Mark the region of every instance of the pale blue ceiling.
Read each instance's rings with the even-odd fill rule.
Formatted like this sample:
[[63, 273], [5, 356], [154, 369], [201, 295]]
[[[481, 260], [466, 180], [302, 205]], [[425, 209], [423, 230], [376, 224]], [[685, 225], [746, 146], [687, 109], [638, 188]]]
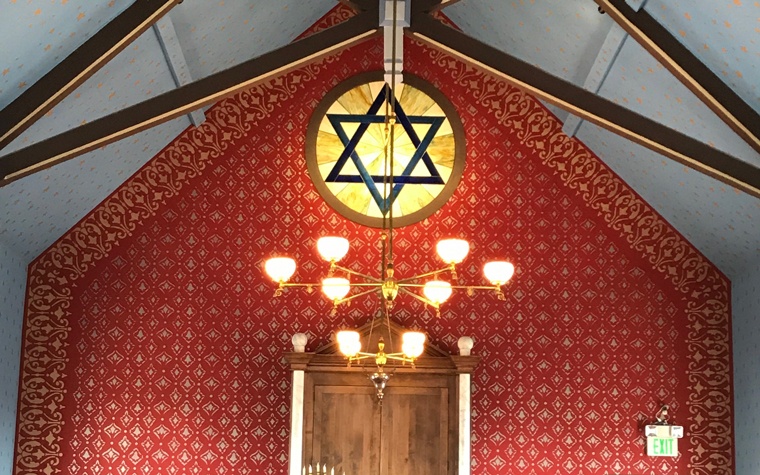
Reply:
[[[622, 40], [619, 45], [604, 43], [613, 24], [607, 15], [600, 15], [592, 0], [513, 0], [464, 0], [446, 9], [447, 15], [471, 35], [579, 85], [594, 83], [603, 97], [711, 145], [747, 162], [760, 165], [760, 155], [750, 147], [629, 36], [611, 34]], [[755, 198], [584, 121], [576, 135], [685, 236], [730, 277], [739, 275], [748, 268], [760, 266], [760, 199]], [[630, 6], [645, 8], [711, 69], [758, 111], [758, 87], [760, 83], [760, 2], [732, 0], [663, 0], [629, 1]], [[560, 119], [566, 120], [569, 114], [550, 108]]]
[[[37, 256], [187, 127], [191, 125], [186, 117], [182, 117], [0, 188], [0, 240], [28, 260]], [[235, 65], [290, 42], [335, 5], [334, 0], [308, 0], [224, 1], [186, 0], [170, 13], [192, 79]], [[31, 85], [111, 19], [130, 5], [131, 1], [70, 0], [59, 2], [24, 0], [16, 2], [4, 1], [0, 6], [0, 44], [13, 46], [0, 48], [0, 107], [4, 107], [23, 92], [20, 83]], [[1, 152], [1, 156], [79, 125], [172, 89], [175, 84], [154, 30], [149, 28], [134, 42]], [[27, 42], [18, 42], [21, 37], [35, 39]], [[17, 43], [24, 51], [14, 49]]]
[[54, 65], [70, 54], [85, 41], [130, 5], [135, 0], [106, 0], [64, 1], [4, 0], [0, 6], [0, 35], [3, 45], [0, 49], [0, 109], [4, 108], [37, 80], [52, 69]]
[[[759, 164], [760, 157], [635, 42], [618, 31], [608, 16], [599, 14], [592, 0], [464, 0], [444, 10], [465, 32], [563, 78], [596, 91], [603, 96], [749, 162]], [[751, 266], [760, 264], [760, 201], [589, 124], [581, 122], [576, 135], [730, 277]], [[35, 257], [190, 123], [184, 117], [0, 188], [0, 240], [27, 259]], [[336, 0], [214, 0], [186, 0], [170, 13], [179, 49], [188, 65], [183, 80], [193, 80], [240, 63], [289, 42], [336, 4]], [[132, 2], [96, 0], [21, 0], [4, 2], [0, 8], [0, 44], [14, 46], [0, 48], [0, 109]], [[760, 83], [760, 2], [749, 0], [628, 0], [638, 8], [641, 4], [756, 110], [760, 110], [758, 87]], [[174, 79], [152, 28], [12, 144], [1, 155], [175, 87]], [[551, 108], [572, 133], [578, 122], [563, 111]]]

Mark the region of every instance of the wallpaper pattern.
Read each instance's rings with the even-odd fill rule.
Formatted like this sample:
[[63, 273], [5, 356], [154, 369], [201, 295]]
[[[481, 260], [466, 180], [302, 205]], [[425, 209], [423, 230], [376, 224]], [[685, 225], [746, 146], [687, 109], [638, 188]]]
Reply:
[[11, 250], [4, 242], [0, 241], [0, 310], [0, 473], [12, 473], [13, 452], [16, 417], [16, 407], [18, 392], [18, 371], [24, 299], [26, 284], [26, 261]]
[[[313, 106], [337, 82], [380, 64], [382, 45], [373, 40], [218, 103], [200, 128], [188, 129], [32, 265], [24, 332], [16, 473], [29, 474], [61, 469], [71, 473], [283, 473], [287, 464], [289, 374], [281, 359], [295, 330], [311, 334], [311, 349], [326, 342], [334, 328], [362, 324], [376, 308], [376, 301], [361, 301], [330, 319], [327, 303], [316, 296], [292, 292], [277, 302], [260, 271], [261, 259], [285, 250], [301, 262], [300, 278], [313, 281], [321, 269], [313, 248], [316, 237], [336, 231], [350, 238], [354, 246], [348, 259], [365, 270], [375, 265], [375, 232], [346, 222], [324, 205], [308, 180], [302, 155], [304, 132]], [[453, 351], [459, 335], [472, 335], [484, 363], [473, 378], [473, 473], [732, 473], [729, 289], [727, 280], [584, 147], [561, 133], [561, 124], [534, 99], [439, 52], [408, 41], [409, 71], [434, 83], [456, 104], [468, 135], [468, 163], [463, 182], [451, 202], [432, 218], [399, 231], [396, 242], [398, 274], [433, 268], [431, 241], [454, 234], [470, 239], [477, 246], [459, 274], [470, 281], [478, 279], [480, 262], [501, 254], [517, 262], [517, 272], [504, 305], [487, 298], [454, 298], [440, 320], [414, 302], [398, 303], [396, 317], [404, 325], [425, 328], [434, 343]], [[641, 426], [664, 403], [670, 403], [689, 436], [681, 442], [682, 457], [663, 460], [644, 457]]]
[[760, 444], [760, 399], [757, 392], [760, 387], [760, 348], [757, 343], [760, 339], [760, 268], [756, 268], [734, 280], [734, 284], [732, 288], [734, 341], [733, 350], [735, 364], [734, 371], [735, 385], [736, 443], [737, 475], [751, 475], [760, 473], [760, 454], [757, 449]]

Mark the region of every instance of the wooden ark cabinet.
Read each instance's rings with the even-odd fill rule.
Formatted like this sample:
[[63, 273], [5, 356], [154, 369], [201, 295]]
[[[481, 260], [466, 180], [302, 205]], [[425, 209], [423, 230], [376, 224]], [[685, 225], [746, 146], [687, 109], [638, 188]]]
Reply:
[[[450, 356], [429, 344], [413, 369], [408, 365], [386, 365], [385, 371], [391, 375], [381, 404], [369, 376], [376, 370], [373, 359], [367, 360], [365, 365], [353, 364], [350, 368], [334, 343], [312, 353], [298, 352], [289, 353], [285, 356], [293, 371], [293, 390], [290, 474], [301, 474], [304, 466], [319, 463], [335, 468], [335, 474], [358, 475], [469, 475], [470, 389], [470, 374], [479, 360], [476, 356]], [[385, 323], [376, 321], [371, 337], [369, 333], [370, 323], [361, 329], [362, 347], [376, 350], [379, 337], [384, 339], [387, 353], [400, 351], [402, 329], [392, 323], [389, 330]]]

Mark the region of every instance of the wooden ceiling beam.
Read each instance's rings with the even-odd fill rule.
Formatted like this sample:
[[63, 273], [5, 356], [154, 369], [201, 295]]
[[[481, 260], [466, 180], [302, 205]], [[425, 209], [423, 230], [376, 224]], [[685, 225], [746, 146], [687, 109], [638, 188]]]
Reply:
[[165, 93], [4, 156], [0, 157], [0, 186], [118, 140], [220, 100], [276, 76], [280, 75], [369, 38], [379, 33], [377, 3], [374, 9], [364, 10], [349, 20], [223, 71]]
[[663, 65], [744, 140], [754, 149], [760, 153], [760, 115], [751, 107], [665, 28], [643, 8], [637, 11], [630, 7], [625, 0], [595, 0], [599, 7], [624, 29], [659, 62]]
[[435, 12], [443, 9], [457, 3], [462, 0], [441, 0], [438, 4], [433, 7], [432, 6], [431, 12]]
[[95, 73], [160, 18], [175, 6], [180, 0], [136, 0], [133, 4], [113, 19], [0, 112], [0, 149], [2, 149]]
[[413, 37], [447, 52], [451, 55], [501, 78], [509, 84], [635, 142], [755, 196], [760, 197], [760, 168], [738, 159], [684, 134], [674, 130], [601, 97], [574, 84], [554, 76], [534, 66], [437, 21], [423, 8], [415, 8], [413, 2], [411, 25], [409, 32]]

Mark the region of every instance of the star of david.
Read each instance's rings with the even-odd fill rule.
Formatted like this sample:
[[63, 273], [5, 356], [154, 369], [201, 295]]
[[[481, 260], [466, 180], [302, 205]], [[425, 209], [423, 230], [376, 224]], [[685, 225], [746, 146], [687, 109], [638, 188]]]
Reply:
[[[444, 185], [445, 183], [427, 151], [429, 146], [446, 118], [442, 116], [407, 116], [398, 100], [394, 100], [397, 119], [415, 147], [415, 151], [401, 175], [393, 177], [394, 185], [389, 197], [384, 198], [376, 185], [384, 183], [387, 177], [369, 174], [355, 148], [372, 123], [385, 123], [385, 115], [377, 114], [390, 92], [390, 88], [386, 84], [374, 100], [366, 114], [326, 114], [329, 120], [345, 148], [332, 169], [325, 179], [325, 183], [364, 183], [382, 213], [386, 214], [406, 184], [429, 184]], [[430, 176], [414, 176], [410, 175], [421, 159]], [[412, 125], [414, 124], [427, 124], [431, 126], [421, 140]], [[352, 137], [349, 138], [343, 127], [342, 123], [358, 123], [359, 125]], [[359, 174], [340, 174], [350, 158]]]

